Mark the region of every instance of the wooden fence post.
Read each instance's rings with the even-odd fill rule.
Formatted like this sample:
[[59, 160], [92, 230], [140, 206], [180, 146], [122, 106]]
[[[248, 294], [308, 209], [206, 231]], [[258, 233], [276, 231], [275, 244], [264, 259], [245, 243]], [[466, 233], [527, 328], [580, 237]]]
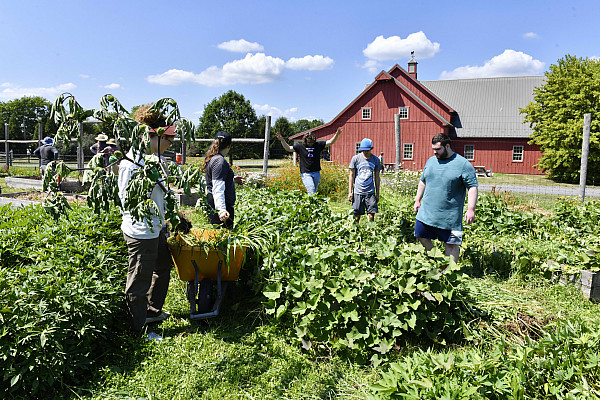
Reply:
[[395, 170], [400, 170], [401, 166], [402, 155], [401, 134], [401, 125], [400, 121], [399, 114], [394, 114], [395, 132], [395, 148], [396, 153], [395, 162]]
[[83, 123], [80, 122], [79, 125], [78, 148], [77, 146], [77, 167], [81, 172], [84, 167], [84, 161], [83, 140]]
[[582, 151], [581, 157], [580, 176], [580, 197], [582, 203], [585, 198], [585, 192], [587, 176], [587, 170], [589, 154], [590, 142], [591, 118], [591, 113], [585, 113], [584, 116], [583, 128]]
[[271, 116], [266, 116], [265, 128], [264, 139], [263, 165], [263, 174], [266, 178], [267, 174], [269, 155], [269, 146], [270, 136], [271, 120]]
[[9, 127], [8, 123], [6, 123], [4, 124], [5, 132], [5, 148], [6, 164], [7, 171], [10, 165], [9, 162], [9, 141], [8, 143], [9, 137]]

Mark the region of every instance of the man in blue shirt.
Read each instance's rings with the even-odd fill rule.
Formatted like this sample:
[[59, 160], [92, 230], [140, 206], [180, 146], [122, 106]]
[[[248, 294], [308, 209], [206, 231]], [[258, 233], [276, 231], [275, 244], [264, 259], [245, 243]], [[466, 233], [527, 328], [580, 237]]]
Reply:
[[380, 189], [380, 172], [383, 168], [378, 158], [371, 153], [373, 146], [371, 139], [366, 138], [361, 141], [359, 149], [360, 153], [356, 154], [352, 159], [349, 166], [351, 172], [349, 176], [349, 191], [348, 200], [353, 202], [352, 207], [356, 222], [359, 222], [361, 215], [367, 214], [370, 221], [374, 221], [374, 216], [378, 211], [378, 205]]
[[468, 194], [468, 206], [465, 218], [467, 225], [475, 220], [475, 210], [478, 194], [478, 185], [475, 171], [470, 162], [453, 151], [450, 138], [446, 134], [440, 133], [432, 138], [432, 148], [435, 155], [427, 161], [420, 179], [414, 205], [414, 209], [417, 214], [415, 226], [415, 235], [428, 252], [433, 246], [432, 239], [444, 241], [445, 253], [457, 262], [459, 254], [459, 247], [462, 242], [462, 217], [465, 198]]

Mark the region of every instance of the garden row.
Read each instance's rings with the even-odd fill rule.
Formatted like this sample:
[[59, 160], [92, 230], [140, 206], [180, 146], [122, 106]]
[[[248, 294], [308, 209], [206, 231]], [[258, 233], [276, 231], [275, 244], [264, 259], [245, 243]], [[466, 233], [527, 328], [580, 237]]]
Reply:
[[[462, 359], [450, 362], [445, 355], [425, 352], [398, 358], [398, 351], [408, 342], [440, 349], [447, 344], [475, 345], [463, 334], [470, 329], [478, 329], [476, 321], [497, 318], [492, 314], [478, 311], [470, 282], [473, 276], [489, 273], [505, 276], [516, 273], [526, 276], [544, 273], [561, 264], [576, 268], [583, 264], [594, 269], [598, 262], [592, 251], [583, 258], [580, 247], [592, 249], [600, 231], [596, 223], [600, 209], [595, 202], [581, 206], [565, 199], [547, 216], [516, 210], [507, 196], [481, 196], [477, 222], [467, 229], [461, 269], [438, 252], [426, 256], [412, 235], [414, 216], [411, 197], [385, 195], [375, 223], [355, 224], [348, 214], [333, 214], [326, 198], [306, 196], [299, 191], [257, 189], [240, 191], [236, 211], [236, 234], [257, 239], [258, 250], [245, 269], [258, 271], [252, 278], [256, 294], [264, 299], [264, 311], [272, 317], [269, 322], [278, 326], [311, 356], [342, 352], [356, 362], [382, 364], [382, 381], [372, 389], [375, 397], [410, 395], [432, 398], [453, 388], [482, 396], [503, 398], [508, 392], [532, 394], [520, 380], [547, 370], [546, 357], [538, 357], [555, 346], [551, 335], [559, 335], [568, 347], [560, 354], [580, 354], [590, 360], [592, 347], [580, 343], [586, 337], [593, 344], [598, 333], [593, 328], [560, 329], [541, 340], [524, 345], [487, 346], [467, 351]], [[115, 338], [125, 330], [121, 293], [124, 283], [126, 253], [119, 228], [119, 215], [113, 212], [97, 217], [84, 207], [75, 206], [58, 224], [50, 220], [40, 207], [15, 210], [0, 208], [0, 321], [2, 325], [0, 352], [3, 368], [0, 388], [16, 396], [31, 397], [81, 383], [106, 355], [118, 351]], [[567, 386], [549, 385], [545, 392], [566, 393], [586, 386], [597, 387], [598, 377], [586, 366], [570, 375]], [[476, 370], [481, 374], [467, 377], [463, 366], [490, 355], [502, 354]], [[444, 380], [431, 385], [425, 378], [407, 384], [402, 374], [432, 376], [444, 372]], [[530, 369], [517, 377], [512, 373], [522, 351]], [[570, 364], [560, 361], [567, 372]], [[498, 388], [490, 388], [491, 382], [497, 382]]]

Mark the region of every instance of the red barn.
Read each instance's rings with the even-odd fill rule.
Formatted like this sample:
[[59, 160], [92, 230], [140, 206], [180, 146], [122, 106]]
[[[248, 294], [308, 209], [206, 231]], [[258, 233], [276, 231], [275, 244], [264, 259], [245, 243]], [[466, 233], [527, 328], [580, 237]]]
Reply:
[[[431, 139], [437, 133], [444, 132], [452, 138], [454, 150], [472, 162], [474, 166], [482, 166], [494, 172], [521, 174], [542, 174], [535, 166], [541, 155], [539, 146], [527, 144], [531, 131], [528, 124], [523, 124], [523, 117], [518, 110], [533, 100], [533, 89], [544, 84], [544, 76], [511, 77], [429, 81], [421, 82], [417, 80], [417, 62], [413, 59], [408, 63], [409, 73], [396, 64], [389, 72], [381, 71], [370, 85], [330, 122], [312, 130], [319, 140], [330, 139], [340, 126], [344, 132], [331, 148], [331, 159], [347, 165], [350, 161], [362, 139], [368, 137], [374, 141], [374, 155], [384, 154], [384, 163], [396, 163], [396, 125], [394, 115], [398, 114], [402, 168], [419, 170], [423, 168], [427, 159], [432, 156]], [[301, 139], [302, 133], [291, 138]]]

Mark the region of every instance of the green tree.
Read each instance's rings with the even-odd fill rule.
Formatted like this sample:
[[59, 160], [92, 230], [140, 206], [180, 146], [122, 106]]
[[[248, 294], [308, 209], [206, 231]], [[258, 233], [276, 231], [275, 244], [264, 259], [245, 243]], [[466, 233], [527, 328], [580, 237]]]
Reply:
[[[26, 140], [37, 139], [38, 122], [41, 121], [44, 125], [49, 119], [51, 103], [43, 97], [35, 96], [33, 97], [24, 97], [6, 102], [0, 102], [0, 120], [9, 124], [9, 138], [15, 140]], [[11, 144], [11, 148], [17, 153], [24, 153], [27, 146], [26, 144]], [[4, 126], [2, 126], [2, 137], [4, 137]]]
[[[264, 133], [258, 132], [257, 125], [258, 119], [255, 111], [251, 105], [250, 101], [246, 100], [244, 96], [232, 90], [230, 90], [219, 97], [214, 99], [206, 105], [203, 114], [200, 118], [197, 133], [199, 138], [213, 138], [218, 131], [226, 131], [231, 134], [234, 138], [259, 138], [264, 136]], [[258, 143], [245, 146], [233, 145], [230, 153], [232, 158], [254, 158], [258, 156], [262, 156], [263, 148], [262, 144]], [[206, 150], [206, 146], [197, 150], [202, 153]]]
[[600, 102], [600, 61], [566, 55], [547, 71], [545, 85], [534, 89], [534, 101], [519, 111], [525, 115], [525, 122], [529, 122], [533, 132], [529, 143], [539, 145], [543, 154], [538, 163], [538, 167], [553, 179], [560, 181], [578, 182], [580, 173], [581, 149], [584, 113], [592, 113], [592, 119], [588, 173], [588, 182], [600, 182], [600, 121], [598, 121]]
[[293, 125], [295, 130], [295, 134], [297, 134], [306, 131], [310, 129], [313, 129], [324, 124], [323, 120], [319, 119], [310, 120], [310, 121], [306, 119], [301, 119], [299, 120], [294, 122]]
[[280, 132], [286, 140], [291, 136], [297, 133], [294, 124], [289, 121], [286, 117], [279, 117], [275, 122], [272, 128], [272, 137], [270, 143], [270, 154], [272, 158], [282, 158], [289, 155], [289, 154], [286, 150], [282, 148], [281, 144], [277, 138], [276, 139], [275, 133]]

